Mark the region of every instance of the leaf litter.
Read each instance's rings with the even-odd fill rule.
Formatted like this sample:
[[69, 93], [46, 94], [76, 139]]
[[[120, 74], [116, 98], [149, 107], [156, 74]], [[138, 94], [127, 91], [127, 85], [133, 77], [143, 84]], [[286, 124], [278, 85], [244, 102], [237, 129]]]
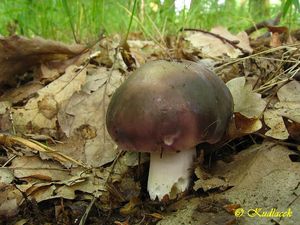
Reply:
[[[168, 37], [170, 43], [162, 49], [163, 43], [138, 37], [128, 40], [125, 55], [120, 47], [121, 39], [118, 35], [103, 38], [91, 50], [81, 46], [71, 46], [39, 38], [31, 39], [15, 36], [1, 39], [0, 50], [4, 53], [0, 58], [0, 66], [3, 75], [0, 81], [1, 90], [0, 102], [1, 156], [5, 160], [2, 164], [0, 184], [1, 190], [0, 216], [4, 221], [15, 216], [13, 223], [25, 223], [37, 218], [41, 221], [51, 223], [76, 217], [78, 221], [89, 214], [87, 220], [101, 224], [232, 224], [238, 223], [249, 224], [256, 222], [272, 223], [270, 218], [254, 218], [246, 217], [238, 218], [233, 215], [237, 208], [251, 209], [257, 205], [263, 209], [277, 208], [281, 210], [293, 209], [294, 217], [281, 219], [288, 224], [299, 220], [299, 178], [299, 163], [290, 161], [291, 150], [285, 146], [299, 146], [299, 117], [300, 113], [299, 92], [299, 82], [293, 78], [299, 73], [299, 42], [286, 44], [282, 43], [276, 47], [261, 47], [256, 40], [255, 45], [251, 46], [251, 40], [245, 32], [238, 35], [230, 34], [225, 28], [219, 27], [208, 32], [200, 30], [184, 30], [179, 39]], [[175, 58], [179, 56], [191, 60], [210, 60], [210, 66], [227, 84], [233, 96], [234, 102], [234, 114], [227, 141], [219, 146], [215, 146], [221, 154], [218, 159], [211, 161], [208, 167], [201, 164], [195, 166], [195, 178], [192, 189], [188, 196], [165, 205], [161, 205], [150, 201], [145, 190], [148, 155], [122, 152], [110, 138], [105, 127], [106, 108], [114, 91], [130, 74], [131, 70], [148, 61], [167, 57]], [[235, 143], [250, 140], [252, 146], [242, 149]], [[67, 215], [61, 213], [76, 206], [80, 210]], [[26, 216], [26, 206], [37, 208]], [[42, 212], [36, 205], [47, 205], [47, 211]], [[257, 144], [257, 137], [269, 140]], [[43, 218], [37, 217], [38, 213], [48, 214]], [[12, 64], [18, 64], [14, 69], [10, 69]], [[29, 52], [31, 57], [23, 60]], [[104, 216], [110, 211], [110, 217]], [[225, 155], [230, 152], [230, 159]], [[45, 55], [41, 58], [37, 58], [41, 54]], [[232, 146], [230, 151], [227, 146]]]

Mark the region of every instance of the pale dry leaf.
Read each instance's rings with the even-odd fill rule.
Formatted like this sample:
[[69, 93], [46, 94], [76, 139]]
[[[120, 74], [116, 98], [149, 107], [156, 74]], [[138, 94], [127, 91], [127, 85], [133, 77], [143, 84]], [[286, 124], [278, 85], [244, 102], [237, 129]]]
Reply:
[[12, 171], [7, 168], [0, 168], [0, 183], [7, 184], [11, 183], [14, 179], [14, 175], [13, 175]]
[[[236, 155], [234, 160], [230, 163], [226, 163], [222, 161], [218, 161], [212, 172], [215, 177], [222, 177], [227, 180], [229, 184], [232, 188], [222, 193], [221, 195], [230, 201], [240, 204], [245, 211], [258, 207], [263, 209], [263, 211], [269, 211], [274, 208], [279, 211], [285, 211], [289, 208], [294, 212], [292, 217], [286, 218], [284, 225], [285, 224], [296, 224], [296, 221], [299, 221], [300, 215], [296, 213], [300, 209], [298, 194], [299, 196], [300, 168], [300, 164], [291, 161], [289, 156], [292, 152], [286, 147], [278, 145], [271, 142], [265, 142], [261, 144], [253, 146], [248, 149], [243, 151]], [[246, 222], [242, 224], [268, 224], [270, 217], [246, 217]]]
[[134, 58], [136, 63], [137, 63], [137, 67], [141, 66], [143, 64], [147, 61], [152, 59], [154, 55], [155, 56], [162, 55], [162, 51], [164, 50], [152, 41], [146, 40], [128, 40], [127, 42], [129, 46], [131, 56]]
[[267, 136], [272, 137], [276, 139], [282, 140], [286, 140], [289, 136], [289, 134], [287, 130], [282, 117], [279, 110], [269, 109], [264, 112], [264, 119], [265, 123], [270, 129], [264, 134]]
[[243, 115], [248, 118], [260, 118], [266, 106], [266, 103], [264, 99], [262, 99], [261, 94], [257, 93], [254, 92], [252, 87], [251, 85], [246, 83], [246, 79], [243, 77], [239, 77], [233, 79], [226, 83], [226, 84], [230, 91], [232, 95], [234, 103], [234, 112], [237, 112]]
[[[104, 69], [102, 69], [89, 76], [95, 76], [95, 78], [88, 78], [91, 80], [97, 80], [100, 82], [95, 85], [91, 85], [90, 82], [86, 83], [83, 87], [84, 92], [75, 93], [61, 108], [58, 115], [59, 123], [63, 131], [68, 137], [73, 136], [77, 132], [81, 133], [81, 135], [85, 137], [85, 147], [84, 147], [86, 163], [91, 166], [97, 167], [105, 164], [111, 161], [115, 158], [117, 151], [115, 143], [111, 139], [106, 130], [106, 110], [109, 102], [109, 98], [115, 90], [123, 81], [123, 77], [118, 70], [111, 71]], [[84, 128], [87, 128], [96, 135], [88, 136], [83, 135]], [[103, 79], [106, 80], [103, 85]]]
[[20, 157], [16, 157], [12, 162], [12, 163], [11, 167], [14, 168], [14, 176], [20, 179], [23, 178], [34, 178], [44, 180], [49, 182], [50, 181], [59, 181], [67, 179], [69, 176], [69, 171], [64, 169], [61, 165], [56, 162], [52, 161], [44, 161], [39, 158], [40, 157], [34, 156], [22, 156]]
[[211, 177], [213, 178], [204, 179], [206, 180], [198, 179], [194, 184], [193, 189], [196, 191], [200, 189], [203, 189], [204, 192], [206, 192], [213, 189], [220, 188], [222, 189], [227, 187], [228, 186], [227, 182], [222, 179], [221, 179], [217, 177]]
[[94, 72], [93, 70], [93, 74], [89, 75], [86, 77], [86, 81], [83, 87], [82, 86], [82, 91], [88, 94], [90, 94], [93, 92], [98, 90], [98, 89], [103, 87], [107, 81], [107, 77], [106, 75], [104, 76], [103, 74], [107, 74], [107, 69], [104, 67], [99, 67], [101, 68], [97, 68]]
[[[226, 42], [210, 34], [199, 31], [200, 32], [191, 32], [187, 33], [187, 37], [185, 37], [185, 40], [189, 41], [194, 48], [200, 50], [204, 55], [212, 57], [222, 57], [226, 55], [232, 58], [236, 58], [244, 53], [241, 50]], [[212, 29], [211, 32], [218, 35], [231, 41], [237, 41], [240, 43], [236, 45], [247, 51], [252, 52], [252, 50], [249, 43], [249, 39], [246, 34], [239, 34], [238, 36], [232, 35], [226, 28], [218, 27]]]
[[253, 51], [253, 50], [250, 45], [250, 42], [249, 37], [247, 33], [243, 31], [240, 32], [236, 35], [234, 35], [228, 31], [228, 29], [224, 27], [219, 26], [211, 29], [211, 32], [219, 35], [227, 39], [227, 40], [234, 41], [238, 42], [237, 46], [238, 46], [244, 50], [249, 51], [247, 52], [252, 53]]
[[0, 104], [0, 114], [2, 114], [6, 113], [7, 110], [10, 109], [11, 105], [12, 104], [8, 101], [1, 101]]
[[[66, 175], [65, 177], [57, 177], [56, 176], [57, 180], [47, 180], [45, 174], [44, 176], [38, 175], [38, 177], [33, 169], [30, 175], [28, 171], [28, 176], [22, 177], [19, 179], [27, 182], [19, 185], [18, 184], [18, 188], [27, 195], [39, 202], [50, 199], [56, 198], [75, 199], [77, 191], [99, 197], [106, 189], [105, 182], [109, 174], [109, 172], [105, 170], [100, 172], [100, 169], [95, 169], [92, 171], [88, 171], [82, 168], [72, 168]], [[23, 168], [26, 170], [29, 168]]]
[[294, 80], [288, 83], [279, 89], [277, 93], [278, 98], [280, 102], [279, 102], [275, 104], [275, 108], [279, 110], [280, 111], [280, 115], [284, 116], [298, 123], [300, 123], [300, 84], [299, 82]]
[[23, 199], [23, 195], [22, 194], [15, 186], [16, 185], [5, 185], [0, 183], [1, 192], [0, 193], [0, 219], [3, 218], [8, 218], [16, 215], [18, 212], [19, 205], [20, 205]]
[[300, 105], [300, 84], [298, 81], [294, 80], [286, 84], [279, 89], [277, 93], [277, 96], [280, 102], [298, 102]]
[[58, 106], [63, 102], [71, 97], [73, 94], [81, 89], [81, 87], [85, 81], [86, 73], [86, 69], [81, 69], [75, 66], [69, 66], [64, 75], [60, 77], [37, 92], [37, 97], [31, 98], [24, 107], [12, 109], [14, 117], [14, 123], [17, 128], [23, 131], [29, 126], [35, 129], [47, 128], [50, 129], [55, 129], [57, 120], [56, 115], [58, 111]]

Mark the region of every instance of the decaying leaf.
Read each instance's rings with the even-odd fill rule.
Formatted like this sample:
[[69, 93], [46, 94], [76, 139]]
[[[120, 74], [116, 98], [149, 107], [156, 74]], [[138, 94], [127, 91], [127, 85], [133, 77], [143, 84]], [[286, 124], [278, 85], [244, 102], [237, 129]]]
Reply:
[[54, 129], [56, 128], [56, 123], [57, 119], [56, 116], [58, 112], [58, 105], [62, 104], [62, 102], [70, 98], [73, 94], [81, 89], [81, 87], [85, 81], [86, 74], [86, 70], [78, 68], [75, 66], [71, 66], [66, 70], [65, 74], [43, 88], [37, 91], [37, 97], [31, 98], [24, 107], [20, 108], [16, 108], [12, 109], [14, 116], [14, 122], [16, 126], [20, 131], [25, 130], [30, 127], [34, 130], [38, 130], [43, 128]]
[[34, 66], [42, 63], [51, 61], [56, 60], [63, 60], [80, 54], [87, 48], [81, 45], [68, 45], [58, 42], [47, 40], [40, 38], [26, 39], [28, 38], [17, 36], [13, 36], [6, 38], [0, 36], [0, 69], [1, 73], [0, 80], [0, 87], [6, 84], [10, 84], [11, 85], [16, 82], [17, 75], [21, 75], [27, 71]]
[[111, 161], [115, 158], [117, 151], [116, 145], [111, 139], [106, 130], [105, 120], [106, 114], [106, 110], [109, 102], [109, 98], [117, 87], [122, 83], [123, 78], [118, 70], [112, 71], [101, 68], [93, 74], [89, 75], [88, 82], [83, 87], [84, 92], [75, 93], [60, 109], [58, 119], [60, 125], [64, 133], [69, 137], [75, 135], [76, 131], [82, 133], [82, 128], [89, 126], [93, 130], [97, 136], [93, 136], [90, 138], [86, 138], [84, 147], [86, 163], [92, 166], [96, 166], [97, 167], [105, 164]]
[[163, 214], [163, 218], [156, 224], [161, 225], [171, 225], [175, 224], [186, 225], [192, 225], [207, 224], [211, 225], [228, 224], [234, 224], [237, 222], [235, 216], [227, 212], [223, 207], [224, 205], [228, 205], [230, 202], [219, 197], [213, 197], [201, 198], [196, 197], [184, 199], [176, 203], [168, 208], [169, 213]]
[[246, 83], [246, 79], [243, 77], [240, 77], [233, 79], [228, 82], [226, 84], [230, 91], [233, 97], [234, 103], [234, 112], [237, 112], [243, 115], [248, 118], [260, 118], [266, 106], [266, 103], [264, 99], [262, 99], [261, 94], [256, 93], [252, 90], [252, 86], [251, 85]]
[[7, 168], [1, 168], [0, 171], [0, 183], [5, 184], [10, 184], [14, 179], [13, 173]]
[[24, 157], [19, 157], [15, 158], [12, 162], [12, 167], [15, 168], [14, 172], [14, 176], [17, 178], [28, 178], [34, 179], [34, 178], [46, 181], [54, 181], [63, 180], [67, 179], [69, 175], [69, 171], [64, 169], [62, 166], [57, 163], [52, 161], [42, 161], [39, 157], [35, 156], [22, 156]]
[[[273, 107], [267, 110], [264, 114], [264, 120], [267, 126], [270, 127], [270, 130], [266, 132], [266, 135], [274, 138], [284, 140], [289, 137], [289, 133], [286, 125], [290, 124], [287, 120], [285, 125], [283, 117], [295, 122], [294, 125], [300, 122], [300, 86], [299, 82], [294, 80], [286, 84], [278, 90], [277, 95], [279, 102], [275, 103]], [[290, 131], [297, 140], [297, 135], [292, 127], [289, 127]]]
[[2, 183], [0, 183], [0, 191], [1, 189], [0, 198], [0, 219], [4, 219], [12, 217], [17, 215], [19, 206], [21, 204], [23, 197], [21, 192], [13, 185], [6, 185]]
[[156, 45], [153, 41], [143, 40], [128, 40], [128, 46], [129, 44], [131, 54], [137, 64], [137, 68], [138, 67], [143, 64], [147, 61], [153, 59], [155, 55], [156, 56], [162, 55], [162, 48]]
[[[193, 47], [197, 49], [202, 51], [205, 56], [214, 57], [221, 57], [226, 55], [232, 58], [236, 58], [240, 55], [245, 54], [240, 50], [242, 49], [246, 52], [252, 53], [252, 48], [250, 47], [249, 38], [245, 32], [242, 32], [237, 35], [233, 35], [226, 29], [222, 27], [216, 27], [211, 30], [211, 33], [215, 34], [219, 36], [219, 38], [211, 34], [202, 32], [201, 31], [189, 33], [185, 39], [189, 41]], [[231, 43], [222, 40], [222, 38], [230, 41]], [[238, 44], [232, 44], [236, 42]]]
[[255, 118], [248, 118], [244, 116], [239, 113], [235, 113], [235, 124], [238, 131], [244, 134], [250, 134], [255, 132], [261, 129], [262, 127], [262, 123], [259, 119]]
[[[265, 142], [259, 145], [253, 146], [246, 150], [239, 153], [232, 162], [226, 163], [221, 161], [214, 167], [212, 172], [214, 176], [220, 176], [224, 178], [232, 188], [220, 194], [232, 202], [240, 204], [245, 211], [258, 207], [263, 209], [263, 211], [269, 211], [273, 208], [275, 208], [279, 211], [287, 211], [289, 207], [294, 212], [292, 217], [282, 219], [288, 224], [295, 224], [299, 216], [296, 212], [298, 212], [300, 207], [298, 195], [299, 195], [300, 169], [300, 164], [292, 162], [289, 157], [290, 150], [283, 146], [280, 146], [270, 142]], [[247, 220], [244, 224], [252, 224], [256, 223], [261, 224], [268, 224], [269, 218], [255, 217], [243, 217]]]
[[279, 89], [277, 93], [278, 98], [280, 102], [275, 105], [275, 108], [280, 109], [280, 111], [281, 115], [286, 117], [296, 122], [300, 123], [300, 83], [295, 80], [288, 83]]
[[280, 115], [280, 111], [275, 109], [269, 109], [264, 112], [264, 121], [266, 125], [271, 129], [264, 134], [271, 137], [281, 140], [285, 140], [288, 138], [289, 134], [285, 126], [282, 116]]

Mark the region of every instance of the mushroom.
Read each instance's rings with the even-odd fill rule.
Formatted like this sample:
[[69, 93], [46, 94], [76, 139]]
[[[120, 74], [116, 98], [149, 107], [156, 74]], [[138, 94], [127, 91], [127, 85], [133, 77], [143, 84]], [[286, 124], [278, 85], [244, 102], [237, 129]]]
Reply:
[[129, 151], [150, 152], [150, 165], [147, 188], [151, 199], [174, 199], [179, 194], [189, 189], [191, 170], [196, 152], [196, 145], [205, 142], [213, 144], [221, 140], [233, 112], [233, 102], [232, 97], [228, 89], [221, 79], [203, 65], [189, 61], [173, 62], [162, 60], [145, 63], [131, 75], [115, 92], [108, 107], [106, 119], [107, 129], [113, 140], [122, 148]]

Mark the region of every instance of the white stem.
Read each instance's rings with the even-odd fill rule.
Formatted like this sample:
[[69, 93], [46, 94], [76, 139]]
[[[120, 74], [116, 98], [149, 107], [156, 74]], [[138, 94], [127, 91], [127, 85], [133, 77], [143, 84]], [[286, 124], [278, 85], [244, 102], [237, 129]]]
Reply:
[[191, 170], [196, 152], [195, 148], [191, 148], [193, 149], [184, 150], [177, 153], [175, 152], [163, 152], [162, 158], [160, 152], [151, 153], [149, 175], [147, 188], [151, 199], [155, 200], [157, 196], [160, 201], [167, 195], [170, 199], [176, 198], [177, 194], [184, 192], [188, 187], [190, 183], [190, 176], [192, 172]]

